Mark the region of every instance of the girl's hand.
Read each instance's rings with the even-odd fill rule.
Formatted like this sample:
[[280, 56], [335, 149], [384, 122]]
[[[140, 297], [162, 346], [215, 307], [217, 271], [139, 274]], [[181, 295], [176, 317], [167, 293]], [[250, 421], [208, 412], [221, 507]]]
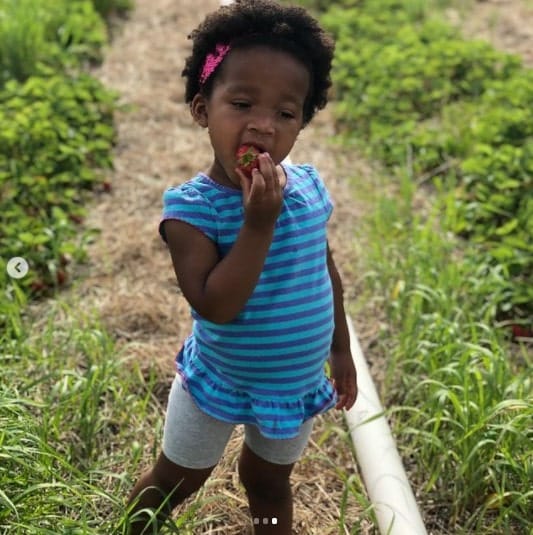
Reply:
[[349, 410], [354, 404], [357, 397], [357, 380], [355, 367], [352, 356], [349, 352], [338, 353], [332, 352], [330, 357], [331, 381], [338, 395], [338, 401], [335, 407], [337, 410], [344, 409]]
[[259, 168], [252, 171], [252, 179], [247, 178], [241, 170], [237, 168], [235, 171], [240, 180], [241, 186], [243, 193], [243, 203], [245, 214], [245, 224], [258, 230], [272, 230], [281, 210], [283, 199], [283, 190], [282, 186], [283, 170], [280, 166], [275, 166], [273, 161], [268, 153], [263, 153], [258, 156], [259, 164]]

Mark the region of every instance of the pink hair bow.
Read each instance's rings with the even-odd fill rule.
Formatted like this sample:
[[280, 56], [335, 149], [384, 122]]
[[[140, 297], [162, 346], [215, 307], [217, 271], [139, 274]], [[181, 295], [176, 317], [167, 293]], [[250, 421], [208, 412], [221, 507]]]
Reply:
[[230, 45], [217, 44], [214, 53], [209, 53], [206, 58], [200, 75], [199, 80], [200, 85], [203, 85], [223, 60], [226, 55], [230, 49]]

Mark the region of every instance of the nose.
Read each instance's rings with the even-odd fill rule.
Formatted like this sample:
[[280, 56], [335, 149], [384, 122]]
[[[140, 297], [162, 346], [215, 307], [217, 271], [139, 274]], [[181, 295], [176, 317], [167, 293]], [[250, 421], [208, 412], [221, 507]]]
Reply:
[[275, 130], [275, 118], [272, 113], [265, 110], [257, 110], [250, 119], [248, 124], [248, 128], [251, 132], [255, 132], [264, 135], [272, 135]]

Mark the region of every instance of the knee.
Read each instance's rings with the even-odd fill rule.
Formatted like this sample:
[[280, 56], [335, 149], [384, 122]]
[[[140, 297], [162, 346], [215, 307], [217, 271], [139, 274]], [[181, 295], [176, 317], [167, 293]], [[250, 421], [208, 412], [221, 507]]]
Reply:
[[239, 477], [247, 493], [270, 502], [282, 501], [287, 499], [291, 495], [291, 491], [289, 475], [266, 471], [262, 471], [254, 470], [241, 461], [238, 468]]

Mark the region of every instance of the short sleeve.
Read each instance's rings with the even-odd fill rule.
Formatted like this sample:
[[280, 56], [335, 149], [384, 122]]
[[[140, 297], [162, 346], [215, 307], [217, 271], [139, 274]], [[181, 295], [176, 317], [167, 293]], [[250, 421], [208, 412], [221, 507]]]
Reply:
[[168, 220], [177, 220], [185, 222], [196, 228], [206, 235], [206, 236], [216, 243], [218, 234], [217, 227], [217, 221], [213, 208], [208, 200], [204, 195], [192, 186], [187, 183], [177, 187], [173, 187], [166, 190], [163, 195], [163, 214], [159, 226], [159, 232], [163, 240], [167, 241], [165, 236], [163, 223]]
[[313, 182], [318, 192], [319, 197], [323, 205], [324, 210], [326, 214], [326, 219], [330, 218], [334, 206], [331, 198], [329, 193], [316, 168], [310, 165], [304, 165], [303, 167]]

